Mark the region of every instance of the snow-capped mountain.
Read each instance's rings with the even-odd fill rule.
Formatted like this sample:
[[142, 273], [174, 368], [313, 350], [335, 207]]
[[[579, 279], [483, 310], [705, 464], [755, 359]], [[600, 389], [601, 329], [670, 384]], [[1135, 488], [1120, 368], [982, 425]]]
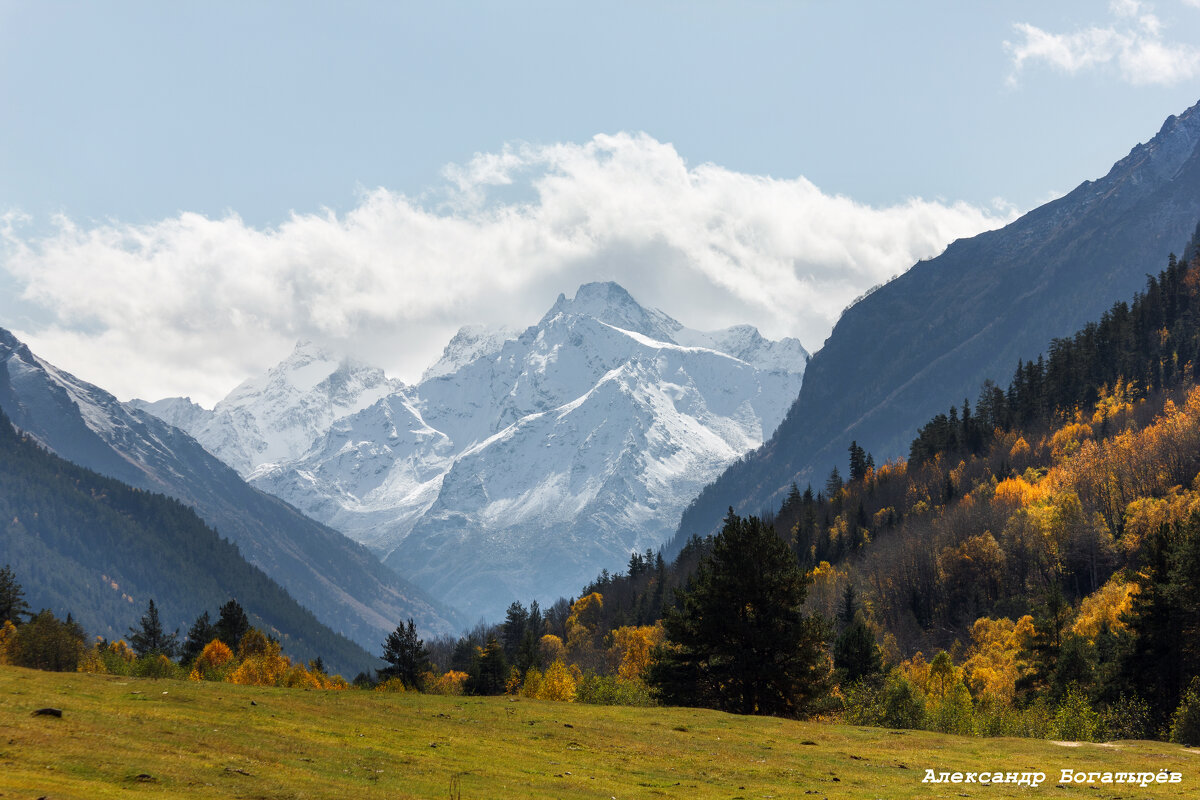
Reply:
[[135, 405], [192, 434], [202, 445], [246, 477], [262, 464], [285, 463], [298, 457], [336, 420], [360, 410], [404, 386], [385, 377], [383, 371], [348, 359], [334, 358], [316, 344], [301, 341], [290, 356], [263, 376], [243, 382], [210, 412], [184, 398], [171, 398], [153, 403], [133, 400]]
[[[660, 311], [641, 307], [620, 285], [598, 282], [582, 286], [571, 300], [562, 295], [539, 323], [518, 334], [466, 327], [449, 343], [441, 360], [414, 387], [376, 380], [343, 407], [360, 406], [336, 419], [296, 457], [265, 446], [249, 461], [242, 441], [299, 441], [304, 436], [292, 414], [276, 414], [273, 409], [310, 406], [307, 396], [326, 397], [321, 369], [308, 374], [307, 382], [248, 381], [207, 416], [174, 400], [145, 405], [150, 411], [170, 415], [259, 486], [372, 548], [391, 566], [467, 613], [498, 615], [512, 600], [573, 595], [603, 568], [623, 568], [631, 551], [659, 546], [670, 536], [686, 503], [726, 466], [761, 443], [778, 424], [799, 390], [808, 354], [797, 340], [768, 341], [749, 325], [709, 333], [689, 329]], [[267, 435], [262, 420], [291, 421], [296, 428]], [[296, 353], [268, 375], [295, 375]], [[391, 391], [368, 403], [386, 385]], [[252, 419], [259, 427], [236, 427]]]

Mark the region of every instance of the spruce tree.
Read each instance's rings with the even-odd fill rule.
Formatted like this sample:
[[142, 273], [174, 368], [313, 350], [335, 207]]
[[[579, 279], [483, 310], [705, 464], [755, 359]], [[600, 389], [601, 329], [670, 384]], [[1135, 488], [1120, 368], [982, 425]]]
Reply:
[[852, 441], [849, 447], [849, 475], [851, 481], [860, 481], [865, 477], [867, 469], [866, 454], [864, 449], [858, 445], [856, 441]]
[[531, 602], [522, 640], [515, 661], [515, 665], [523, 674], [531, 667], [541, 668], [540, 641], [544, 625], [539, 603], [535, 600]]
[[[0, 626], [6, 621], [11, 621], [15, 625], [20, 626], [24, 619], [31, 616], [29, 607], [24, 598], [23, 588], [16, 580], [13, 572], [7, 564], [0, 572]], [[4, 420], [0, 420], [1, 425]]]
[[1023, 654], [1025, 659], [1033, 669], [1017, 681], [1017, 689], [1023, 692], [1037, 692], [1051, 690], [1057, 669], [1059, 656], [1066, 635], [1067, 625], [1072, 615], [1071, 609], [1063, 595], [1059, 584], [1055, 581], [1051, 585], [1044, 602], [1035, 616], [1032, 640]]
[[882, 673], [882, 658], [873, 633], [859, 612], [836, 641], [833, 650], [834, 665], [839, 671], [844, 682], [848, 684], [877, 676]]
[[464, 687], [467, 693], [477, 695], [498, 695], [504, 693], [509, 670], [502, 646], [494, 636], [489, 636], [485, 646], [476, 653], [472, 661]]
[[785, 543], [756, 517], [741, 519], [730, 509], [722, 531], [713, 542], [712, 550], [701, 561], [690, 587], [678, 594], [678, 605], [663, 618], [669, 644], [657, 650], [648, 678], [660, 698], [668, 704], [710, 707], [743, 714], [800, 715], [829, 688], [829, 672], [825, 651], [825, 623], [802, 610], [809, 582]]
[[833, 663], [844, 683], [848, 684], [879, 675], [882, 671], [882, 657], [873, 632], [867, 624], [861, 611], [853, 584], [848, 582], [838, 611], [838, 622], [841, 632], [833, 646]]
[[515, 661], [525, 636], [525, 631], [529, 621], [529, 613], [520, 602], [515, 601], [507, 608], [506, 617], [501, 630], [501, 637], [506, 658], [510, 663]]
[[840, 491], [843, 486], [843, 480], [836, 466], [832, 469], [826, 481], [825, 488], [826, 495], [832, 498]]
[[388, 662], [390, 666], [380, 671], [380, 675], [399, 678], [406, 688], [418, 689], [422, 687], [424, 673], [430, 670], [429, 652], [417, 634], [413, 619], [409, 618], [407, 625], [399, 625], [387, 638], [384, 643], [383, 660]]
[[216, 633], [216, 627], [211, 623], [209, 612], [205, 610], [195, 621], [189, 630], [185, 641], [182, 646], [180, 655], [182, 663], [189, 663], [195, 660], [201, 653], [206, 645], [215, 638], [219, 638]]
[[238, 651], [242, 637], [250, 630], [250, 623], [244, 610], [236, 600], [231, 599], [221, 607], [215, 629], [215, 636], [234, 652]]
[[179, 648], [178, 639], [178, 630], [170, 634], [165, 633], [160, 620], [158, 611], [153, 599], [150, 599], [147, 612], [141, 618], [138, 626], [129, 629], [129, 645], [139, 657], [154, 654], [161, 654], [171, 659], [175, 656]]

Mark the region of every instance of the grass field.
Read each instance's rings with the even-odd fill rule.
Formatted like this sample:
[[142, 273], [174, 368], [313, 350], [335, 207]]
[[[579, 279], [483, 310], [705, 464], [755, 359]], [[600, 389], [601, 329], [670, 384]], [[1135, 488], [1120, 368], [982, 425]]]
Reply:
[[[1035, 740], [970, 738], [737, 716], [702, 710], [614, 708], [502, 698], [470, 698], [360, 692], [320, 692], [42, 672], [0, 666], [0, 798], [464, 798], [805, 798], [1029, 797], [1041, 794], [1087, 798], [1200, 797], [1200, 751], [1150, 741], [1068, 747]], [[1085, 771], [1183, 772], [1182, 784], [1145, 787], [1114, 785], [1055, 787], [1063, 768]], [[1037, 790], [1027, 786], [921, 783], [926, 770], [1044, 772], [1051, 777]], [[46, 705], [62, 709], [62, 718], [30, 715]]]

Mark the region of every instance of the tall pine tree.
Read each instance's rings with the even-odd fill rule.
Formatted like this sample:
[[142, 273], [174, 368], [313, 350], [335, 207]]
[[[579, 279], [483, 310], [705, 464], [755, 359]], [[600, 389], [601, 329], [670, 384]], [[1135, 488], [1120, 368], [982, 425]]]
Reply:
[[820, 619], [805, 614], [802, 608], [809, 580], [784, 542], [757, 518], [740, 519], [730, 508], [723, 529], [702, 561], [689, 588], [679, 593], [678, 607], [669, 611], [663, 621], [669, 643], [658, 649], [648, 677], [661, 699], [670, 704], [710, 707], [738, 713], [798, 716], [829, 689], [829, 670], [824, 648], [827, 628]]

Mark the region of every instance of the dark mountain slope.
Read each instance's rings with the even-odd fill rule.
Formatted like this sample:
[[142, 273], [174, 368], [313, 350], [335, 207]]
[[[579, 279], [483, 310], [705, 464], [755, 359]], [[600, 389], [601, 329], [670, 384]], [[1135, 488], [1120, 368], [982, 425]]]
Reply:
[[190, 509], [162, 495], [139, 490], [76, 465], [45, 451], [30, 438], [17, 435], [6, 415], [0, 413], [0, 563], [12, 565], [34, 609], [49, 608], [62, 617], [70, 612], [90, 634], [112, 639], [124, 638], [128, 629], [137, 623], [149, 600], [155, 599], [167, 630], [186, 630], [202, 611], [215, 612], [227, 600], [234, 597], [248, 610], [254, 623], [279, 638], [288, 654], [304, 662], [320, 655], [332, 668], [347, 675], [378, 666], [379, 660], [349, 640], [332, 632], [257, 568], [246, 562], [233, 544], [219, 537]]
[[141, 489], [165, 494], [193, 507], [203, 520], [237, 545], [246, 558], [276, 580], [326, 625], [373, 650], [401, 620], [411, 617], [428, 633], [452, 633], [460, 624], [453, 615], [383, 565], [364, 548], [339, 533], [308, 518], [284, 502], [256, 490], [186, 434], [147, 413], [122, 404], [110, 394], [42, 361], [10, 333], [0, 328], [0, 406], [16, 426], [65, 459]]
[[1064, 197], [1032, 211], [1002, 229], [955, 242], [939, 257], [921, 263], [846, 311], [822, 349], [812, 358], [798, 399], [772, 439], [705, 489], [683, 516], [676, 542], [715, 530], [729, 505], [749, 514], [778, 506], [784, 489], [795, 481], [820, 485], [832, 466], [842, 462], [851, 439], [873, 452], [877, 461], [904, 454], [919, 425], [952, 403], [974, 396], [983, 378], [1011, 375], [1019, 358], [1036, 358], [1049, 340], [1069, 334], [1142, 286], [1147, 273], [1157, 271], [1174, 245], [1187, 240], [1200, 216], [1200, 105], [1168, 119], [1151, 142], [1136, 147], [1101, 180], [1086, 182]]

